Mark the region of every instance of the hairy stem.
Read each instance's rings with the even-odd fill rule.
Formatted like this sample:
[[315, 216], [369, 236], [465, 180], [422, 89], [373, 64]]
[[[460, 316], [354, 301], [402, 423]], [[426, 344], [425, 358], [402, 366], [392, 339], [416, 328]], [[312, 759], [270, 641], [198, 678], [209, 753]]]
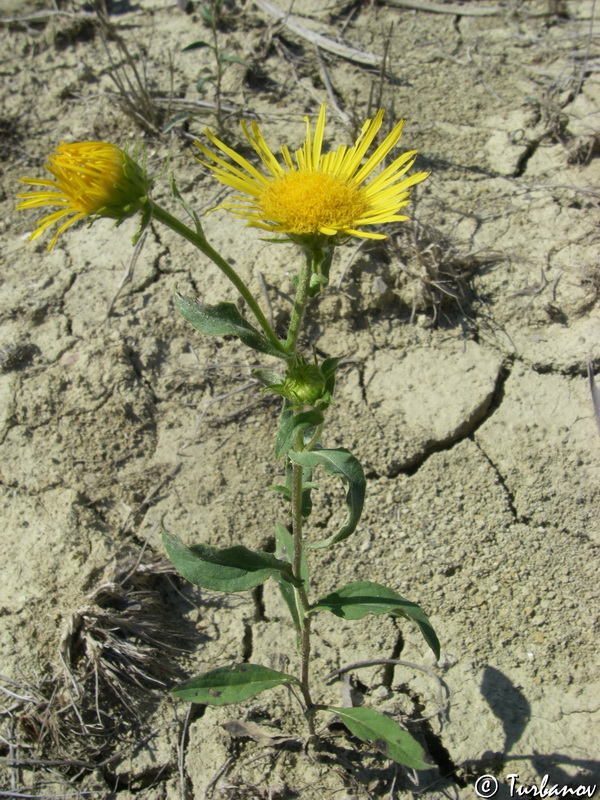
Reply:
[[[315, 708], [310, 691], [311, 617], [306, 615], [310, 607], [305, 585], [303, 585], [295, 590], [299, 601], [302, 630], [300, 638], [301, 660], [301, 683], [300, 688], [306, 705], [307, 721], [311, 736], [315, 735], [314, 719], [311, 711]], [[300, 269], [295, 300], [290, 322], [285, 348], [291, 358], [295, 358], [297, 354], [297, 344], [305, 309], [309, 298], [310, 281], [313, 268], [314, 254], [307, 251], [305, 261]], [[303, 467], [292, 461], [292, 523], [294, 543], [293, 570], [295, 577], [302, 579], [303, 535], [302, 495], [303, 485]], [[297, 452], [304, 450], [304, 434], [299, 430], [294, 445]]]
[[313, 254], [307, 251], [305, 262], [301, 268], [298, 277], [298, 284], [287, 337], [285, 348], [287, 352], [290, 356], [295, 356], [297, 343], [306, 305], [308, 300], [313, 261]]
[[[295, 577], [301, 579], [301, 569], [303, 549], [302, 526], [303, 522], [302, 511], [302, 496], [303, 468], [300, 464], [292, 463], [292, 518], [294, 545], [293, 570]], [[301, 616], [302, 629], [300, 646], [301, 650], [301, 683], [300, 687], [306, 706], [306, 710], [310, 711], [314, 705], [310, 692], [310, 651], [311, 647], [310, 636], [311, 618], [305, 614], [310, 607], [305, 586], [295, 589], [302, 607]], [[315, 734], [313, 718], [310, 714], [307, 719], [311, 735]], [[296, 444], [302, 448], [301, 441]]]
[[149, 199], [153, 219], [161, 222], [187, 240], [210, 259], [226, 276], [234, 285], [249, 307], [272, 345], [283, 354], [285, 353], [284, 347], [272, 329], [260, 307], [247, 286], [230, 264], [215, 250], [211, 246], [203, 236], [189, 228], [185, 224]]

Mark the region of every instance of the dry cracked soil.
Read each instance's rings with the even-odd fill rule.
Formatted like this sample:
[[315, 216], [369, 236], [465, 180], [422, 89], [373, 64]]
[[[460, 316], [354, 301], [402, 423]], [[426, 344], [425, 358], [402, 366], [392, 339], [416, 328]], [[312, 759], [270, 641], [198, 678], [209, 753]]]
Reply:
[[[556, 786], [589, 797], [600, 780], [599, 618], [600, 440], [588, 374], [600, 371], [599, 178], [600, 32], [593, 0], [311, 2], [278, 7], [265, 0], [226, 0], [217, 7], [216, 35], [223, 71], [217, 92], [212, 48], [183, 49], [213, 36], [199, 3], [1, 0], [0, 214], [0, 618], [0, 796], [108, 800], [352, 800], [360, 798], [475, 798], [496, 781], [500, 800], [525, 787]], [[137, 221], [70, 228], [48, 254], [43, 240], [27, 241], [37, 217], [14, 209], [19, 177], [42, 177], [47, 156], [60, 141], [103, 140], [131, 148], [143, 141], [157, 201], [184, 218], [168, 187], [171, 172], [184, 198], [202, 216], [227, 194], [190, 152], [207, 125], [242, 148], [238, 119], [258, 120], [269, 143], [297, 148], [322, 102], [328, 103], [327, 147], [350, 142], [374, 107], [383, 106], [390, 121], [406, 117], [402, 146], [420, 151], [417, 166], [432, 173], [414, 192], [409, 222], [389, 226], [385, 243], [348, 240], [336, 253], [329, 290], [311, 308], [302, 346], [343, 360], [323, 444], [349, 448], [363, 463], [369, 487], [361, 525], [348, 541], [314, 555], [310, 591], [315, 597], [353, 579], [383, 582], [422, 606], [438, 630], [443, 652], [437, 664], [412, 623], [382, 616], [349, 623], [323, 613], [315, 619], [312, 671], [320, 703], [366, 705], [392, 715], [422, 743], [432, 768], [414, 774], [352, 737], [334, 717], [320, 716], [319, 741], [310, 745], [296, 698], [282, 687], [238, 705], [213, 708], [176, 701], [167, 692], [175, 683], [209, 668], [242, 660], [296, 671], [296, 643], [275, 585], [227, 596], [190, 586], [172, 571], [161, 544], [160, 522], [187, 542], [270, 548], [276, 521], [286, 522], [285, 507], [269, 486], [281, 482], [281, 466], [271, 455], [278, 414], [277, 397], [262, 394], [251, 369], [269, 365], [231, 339], [203, 338], [176, 314], [172, 288], [211, 303], [237, 296], [212, 264], [154, 222], [135, 251], [130, 245]], [[286, 330], [297, 254], [292, 245], [272, 245], [222, 210], [203, 218], [208, 238], [244, 276], [281, 333]], [[309, 535], [321, 536], [340, 518], [340, 485], [320, 475]], [[400, 663], [356, 668], [327, 681], [329, 672], [360, 661], [384, 658]]]

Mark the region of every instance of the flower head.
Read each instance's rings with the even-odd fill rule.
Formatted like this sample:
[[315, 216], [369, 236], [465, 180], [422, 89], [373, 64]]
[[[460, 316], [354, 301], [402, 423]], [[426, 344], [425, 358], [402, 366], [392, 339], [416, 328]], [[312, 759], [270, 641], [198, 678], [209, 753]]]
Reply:
[[23, 200], [17, 205], [17, 209], [25, 209], [55, 206], [59, 209], [43, 217], [30, 237], [33, 241], [53, 224], [64, 220], [49, 243], [48, 250], [52, 249], [61, 233], [80, 218], [106, 217], [117, 220], [117, 224], [143, 208], [151, 184], [141, 166], [122, 150], [113, 144], [93, 141], [68, 144], [63, 142], [49, 158], [46, 167], [55, 179], [21, 178], [21, 182], [35, 186], [44, 187], [44, 191], [23, 192], [17, 196]]
[[381, 108], [373, 118], [366, 121], [354, 146], [341, 146], [333, 151], [322, 153], [325, 123], [325, 105], [321, 105], [313, 138], [308, 118], [305, 144], [295, 154], [295, 164], [286, 145], [281, 148], [283, 164], [273, 154], [256, 123], [250, 129], [242, 122], [242, 130], [264, 165], [261, 171], [207, 129], [206, 134], [215, 148], [231, 161], [198, 141], [194, 142], [208, 161], [197, 159], [214, 172], [220, 181], [242, 193], [220, 206], [249, 221], [250, 226], [277, 233], [287, 234], [292, 239], [301, 241], [309, 237], [334, 237], [339, 234], [375, 239], [385, 239], [386, 235], [363, 228], [371, 225], [407, 220], [406, 216], [397, 212], [409, 203], [410, 188], [427, 177], [428, 173], [420, 172], [406, 176], [416, 157], [416, 151], [405, 152], [376, 174], [372, 174], [400, 139], [405, 120], [400, 120], [363, 163], [364, 158], [381, 128], [384, 112]]

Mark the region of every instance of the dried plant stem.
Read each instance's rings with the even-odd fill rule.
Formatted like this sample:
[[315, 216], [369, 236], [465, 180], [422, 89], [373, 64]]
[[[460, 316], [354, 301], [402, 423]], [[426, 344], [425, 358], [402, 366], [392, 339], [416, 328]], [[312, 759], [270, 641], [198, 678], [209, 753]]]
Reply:
[[218, 131], [221, 136], [224, 132], [222, 114], [222, 89], [223, 67], [220, 55], [217, 25], [218, 2], [214, 0], [211, 4], [210, 24], [213, 42], [213, 50], [215, 58], [216, 67], [215, 84], [215, 95], [216, 111], [215, 113]]
[[255, 4], [264, 12], [275, 19], [298, 36], [309, 41], [321, 49], [339, 56], [353, 62], [370, 67], [378, 67], [381, 62], [381, 56], [354, 48], [310, 30], [301, 22], [301, 18], [292, 15], [267, 0], [254, 0]]
[[428, 2], [425, 0], [385, 0], [386, 5], [408, 8], [425, 12], [466, 16], [495, 16], [501, 14], [503, 10], [501, 6], [487, 6], [463, 3], [457, 3], [445, 4], [433, 2]]

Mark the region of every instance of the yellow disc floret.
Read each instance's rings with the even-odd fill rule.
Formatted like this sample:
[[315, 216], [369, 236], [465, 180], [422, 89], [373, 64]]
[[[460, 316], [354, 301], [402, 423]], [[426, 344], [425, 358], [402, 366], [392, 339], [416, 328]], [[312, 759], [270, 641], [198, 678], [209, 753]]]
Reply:
[[321, 233], [332, 235], [353, 225], [355, 221], [363, 216], [368, 207], [364, 190], [340, 178], [319, 172], [305, 173], [294, 170], [270, 184], [260, 199], [260, 204], [267, 218], [277, 220], [289, 232], [295, 234], [312, 234]]

